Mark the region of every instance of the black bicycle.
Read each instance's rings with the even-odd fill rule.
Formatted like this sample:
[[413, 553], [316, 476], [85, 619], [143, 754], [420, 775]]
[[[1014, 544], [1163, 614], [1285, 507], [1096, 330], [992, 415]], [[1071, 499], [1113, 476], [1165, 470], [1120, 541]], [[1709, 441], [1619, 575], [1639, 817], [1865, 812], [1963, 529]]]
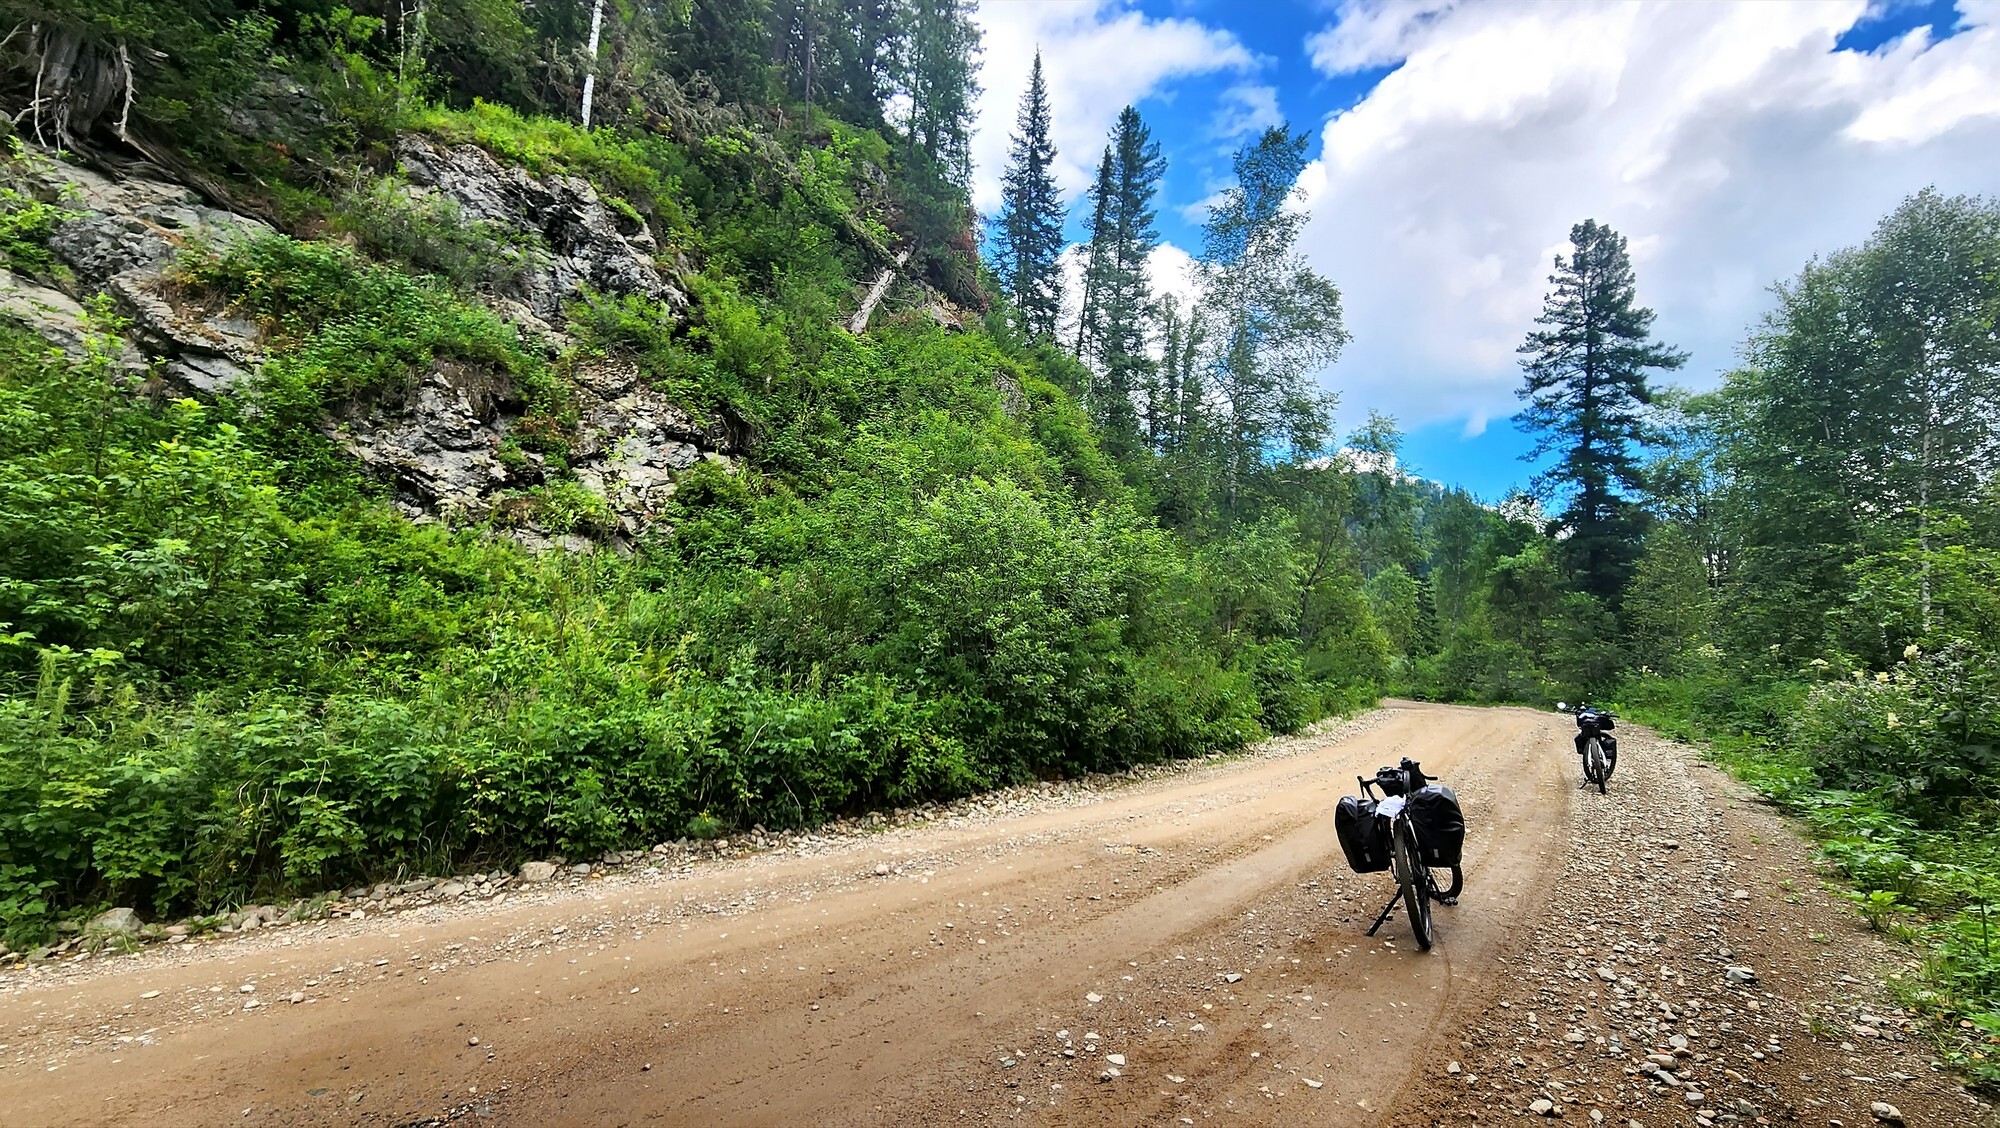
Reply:
[[[1418, 763], [1405, 757], [1397, 768], [1381, 767], [1373, 780], [1357, 776], [1363, 796], [1375, 804], [1375, 815], [1388, 823], [1390, 867], [1399, 887], [1366, 934], [1372, 937], [1387, 920], [1400, 900], [1405, 907], [1416, 943], [1421, 950], [1431, 949], [1433, 935], [1431, 903], [1455, 905], [1464, 881], [1458, 861], [1463, 839], [1463, 820], [1455, 797], [1448, 789], [1427, 787], [1437, 779], [1423, 774]], [[1449, 886], [1440, 886], [1437, 875], [1440, 870], [1449, 873]]]
[[[1585, 706], [1577, 706], [1576, 717], [1581, 743], [1579, 747], [1586, 786], [1595, 785], [1602, 794], [1606, 794], [1608, 781], [1616, 765], [1615, 738], [1609, 735], [1614, 726], [1613, 716], [1609, 712]], [[1562, 702], [1558, 708], [1566, 707]]]

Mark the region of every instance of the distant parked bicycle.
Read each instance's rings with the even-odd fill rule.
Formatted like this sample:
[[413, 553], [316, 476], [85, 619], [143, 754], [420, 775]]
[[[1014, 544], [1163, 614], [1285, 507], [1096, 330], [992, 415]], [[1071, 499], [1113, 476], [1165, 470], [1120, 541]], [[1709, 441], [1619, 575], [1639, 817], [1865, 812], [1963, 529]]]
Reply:
[[[1617, 764], [1617, 739], [1610, 734], [1615, 725], [1611, 712], [1580, 703], [1574, 710], [1579, 731], [1575, 738], [1575, 745], [1581, 761], [1587, 787], [1594, 784], [1602, 794], [1606, 793], [1606, 785]], [[1558, 710], [1567, 710], [1567, 703], [1558, 702]]]
[[[1456, 796], [1448, 787], [1432, 786], [1436, 778], [1425, 775], [1417, 762], [1404, 757], [1399, 766], [1379, 768], [1373, 780], [1357, 776], [1361, 795], [1343, 797], [1336, 810], [1336, 830], [1349, 865], [1357, 874], [1392, 870], [1398, 888], [1366, 934], [1373, 937], [1393, 912], [1399, 900], [1404, 904], [1418, 948], [1428, 951], [1433, 941], [1431, 903], [1455, 905], [1463, 884], [1461, 865], [1465, 825]], [[1437, 871], [1448, 871], [1450, 885], [1441, 887]]]

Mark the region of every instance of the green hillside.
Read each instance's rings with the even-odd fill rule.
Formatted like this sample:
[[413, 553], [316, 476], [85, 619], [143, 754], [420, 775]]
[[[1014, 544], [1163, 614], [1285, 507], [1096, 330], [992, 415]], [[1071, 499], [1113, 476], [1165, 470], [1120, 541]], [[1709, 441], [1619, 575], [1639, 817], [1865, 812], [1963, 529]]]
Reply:
[[[728, 42], [691, 29], [758, 6], [628, 11], [588, 132], [569, 119], [568, 94], [525, 78], [565, 29], [527, 27], [527, 9], [492, 4], [432, 9], [423, 58], [391, 54], [403, 33], [345, 9], [140, 6], [115, 16], [84, 6], [66, 16], [91, 51], [191, 35], [207, 47], [140, 69], [126, 142], [106, 115], [41, 126], [70, 136], [80, 165], [191, 182], [213, 206], [270, 221], [273, 230], [182, 246], [155, 286], [182, 314], [254, 324], [255, 374], [207, 396], [120, 356], [127, 314], [47, 246], [80, 205], [59, 184], [86, 172], [38, 147], [32, 114], [18, 130], [7, 224], [11, 270], [86, 303], [85, 346], [54, 353], [24, 326], [5, 333], [0, 671], [0, 905], [16, 938], [73, 909], [116, 902], [176, 913], [375, 878], [818, 820], [995, 786], [1229, 749], [1373, 698], [1388, 658], [1339, 528], [1307, 523], [1347, 499], [1347, 476], [1270, 442], [1234, 467], [1203, 451], [1172, 464], [1149, 451], [1112, 456], [1081, 401], [1089, 371], [1058, 348], [1013, 332], [981, 281], [963, 178], [964, 68], [933, 124], [921, 106], [894, 123], [856, 87], [805, 105], [759, 57], [705, 58]], [[568, 252], [411, 186], [410, 144], [477, 147], [508, 171], [585, 181], [629, 231], [643, 231], [666, 296], [582, 286], [542, 316], [522, 317], [513, 282]], [[467, 505], [431, 506], [354, 456], [341, 429], [442, 374], [513, 406], [496, 457], [508, 481]], [[643, 514], [618, 512], [573, 469], [584, 385], [610, 367], [719, 436]], [[926, 67], [924, 38], [964, 27], [954, 7], [894, 8], [905, 66]], [[897, 275], [863, 333], [847, 325], [881, 270]]]

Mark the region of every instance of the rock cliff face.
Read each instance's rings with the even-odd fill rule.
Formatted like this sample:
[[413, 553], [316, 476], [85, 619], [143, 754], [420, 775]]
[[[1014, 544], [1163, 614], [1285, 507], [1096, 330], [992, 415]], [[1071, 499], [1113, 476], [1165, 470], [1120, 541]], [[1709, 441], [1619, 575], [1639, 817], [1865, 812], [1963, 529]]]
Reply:
[[[427, 373], [392, 395], [346, 405], [329, 420], [329, 429], [377, 478], [395, 484], [397, 505], [412, 516], [440, 515], [479, 519], [491, 514], [507, 489], [542, 480], [542, 456], [527, 454], [528, 468], [509, 468], [500, 456], [501, 445], [527, 406], [510, 382], [482, 369], [442, 360]], [[578, 416], [568, 463], [578, 481], [607, 500], [618, 528], [604, 531], [615, 545], [641, 532], [673, 491], [675, 475], [705, 458], [726, 460], [741, 449], [741, 437], [722, 420], [699, 418], [666, 400], [644, 383], [634, 365], [606, 361], [580, 370], [570, 401]], [[525, 543], [540, 547], [551, 540], [530, 525], [516, 534]]]
[[660, 248], [642, 220], [609, 208], [587, 180], [556, 174], [537, 176], [499, 163], [482, 149], [468, 144], [448, 146], [414, 135], [400, 138], [396, 151], [400, 171], [411, 186], [455, 201], [470, 218], [486, 221], [539, 243], [549, 252], [544, 262], [501, 290], [496, 304], [519, 319], [559, 326], [563, 304], [588, 290], [619, 295], [637, 295], [665, 303], [678, 318], [686, 315], [689, 303], [681, 290], [663, 277], [653, 260]]
[[[241, 392], [265, 357], [264, 333], [248, 316], [187, 301], [169, 281], [171, 263], [190, 244], [213, 248], [274, 232], [263, 222], [210, 206], [185, 186], [139, 176], [117, 180], [65, 163], [33, 159], [3, 173], [17, 190], [60, 203], [71, 212], [48, 242], [69, 276], [57, 286], [0, 269], [0, 314], [29, 325], [66, 350], [81, 350], [86, 302], [103, 293], [131, 323], [122, 362], [129, 370], [153, 372], [172, 392], [210, 398]], [[396, 146], [399, 173], [412, 191], [449, 197], [469, 216], [512, 232], [530, 251], [525, 269], [483, 297], [503, 316], [560, 349], [564, 305], [587, 291], [657, 300], [680, 319], [689, 303], [644, 222], [606, 204], [588, 182], [572, 176], [531, 174], [503, 165], [481, 149], [409, 135]], [[413, 517], [481, 520], [505, 500], [505, 492], [541, 482], [546, 468], [538, 454], [504, 463], [500, 451], [527, 406], [504, 375], [442, 360], [401, 387], [336, 406], [326, 429], [380, 480], [393, 485], [398, 505]], [[570, 439], [570, 466], [578, 481], [606, 499], [618, 525], [602, 532], [615, 543], [641, 531], [672, 491], [675, 475], [702, 459], [738, 454], [744, 436], [722, 419], [696, 417], [658, 395], [628, 362], [585, 366], [570, 396], [578, 420]], [[515, 534], [530, 545], [576, 544], [575, 538], [552, 538], [529, 525]]]
[[109, 294], [120, 314], [132, 320], [126, 363], [132, 368], [157, 359], [162, 377], [183, 390], [206, 396], [230, 391], [249, 375], [261, 356], [257, 326], [227, 313], [209, 315], [173, 305], [162, 284], [172, 260], [190, 240], [214, 247], [273, 233], [263, 222], [205, 205], [196, 192], [164, 181], [137, 178], [115, 181], [89, 170], [63, 163], [32, 161], [19, 165], [20, 190], [62, 203], [72, 212], [48, 240], [52, 253], [74, 276], [66, 292], [8, 274], [5, 283], [16, 296], [5, 303], [9, 314], [43, 331], [51, 340], [72, 350], [81, 344], [82, 301], [96, 294]]

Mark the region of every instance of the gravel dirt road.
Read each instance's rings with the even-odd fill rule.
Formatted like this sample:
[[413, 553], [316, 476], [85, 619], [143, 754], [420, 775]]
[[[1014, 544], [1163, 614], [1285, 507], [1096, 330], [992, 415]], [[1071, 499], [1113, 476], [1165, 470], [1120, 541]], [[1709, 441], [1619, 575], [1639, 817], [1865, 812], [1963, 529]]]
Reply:
[[[1544, 712], [1398, 704], [1233, 758], [1083, 792], [1065, 789], [813, 849], [570, 882], [506, 901], [316, 922], [53, 967], [0, 972], [0, 1124], [857, 1124], [1015, 1121], [1061, 1124], [1433, 1124], [1544, 1116], [1625, 1124], [1874, 1123], [1885, 1101], [1909, 1124], [1991, 1124], [1991, 1112], [1937, 1072], [1878, 987], [1897, 957], [1830, 904], [1799, 841], [1685, 749], [1632, 733], [1609, 796], [1579, 790], [1566, 720]], [[1409, 754], [1458, 790], [1471, 826], [1462, 903], [1437, 910], [1438, 948], [1418, 954], [1399, 913], [1373, 940], [1362, 934], [1392, 890], [1386, 875], [1353, 876], [1341, 862], [1329, 812], [1356, 776]]]

